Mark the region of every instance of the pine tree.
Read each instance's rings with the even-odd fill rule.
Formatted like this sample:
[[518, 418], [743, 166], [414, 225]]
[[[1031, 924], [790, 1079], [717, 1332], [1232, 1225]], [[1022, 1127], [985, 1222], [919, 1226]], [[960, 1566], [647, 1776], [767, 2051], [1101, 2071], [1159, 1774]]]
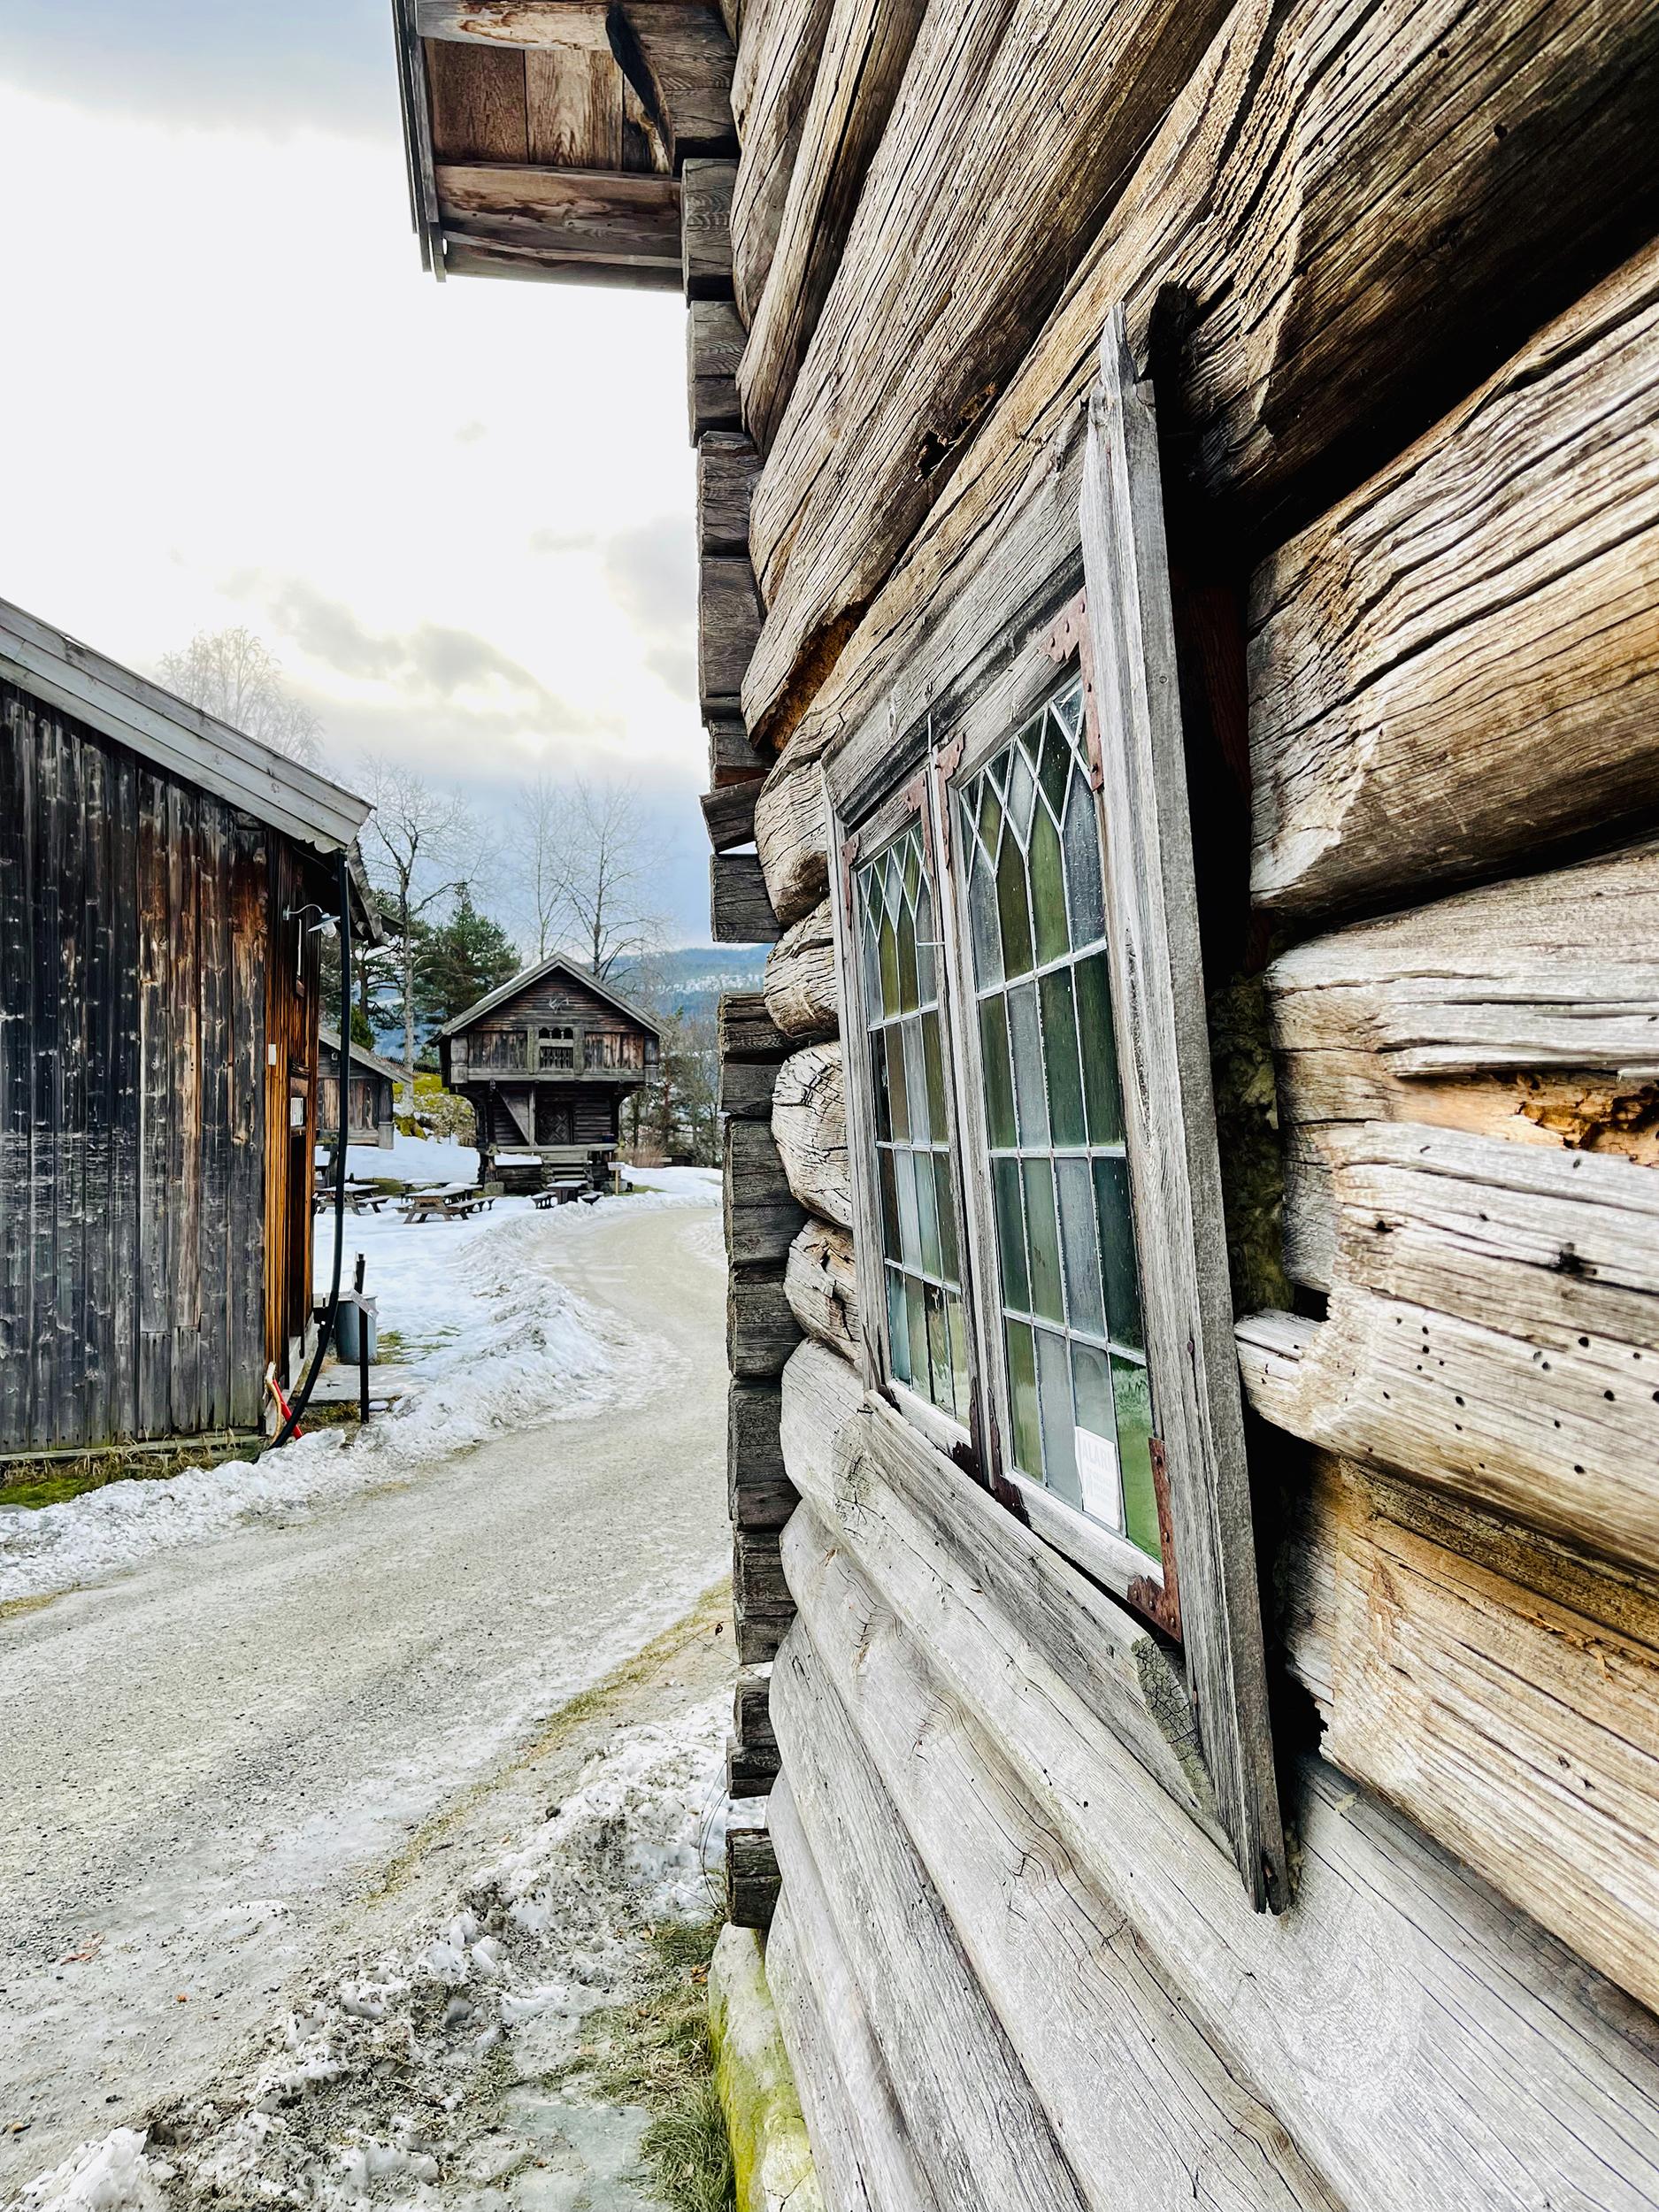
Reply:
[[451, 1021], [519, 970], [518, 954], [500, 925], [473, 906], [467, 884], [458, 886], [449, 918], [432, 929], [420, 946], [416, 963], [414, 1006], [422, 1022], [434, 1027]]

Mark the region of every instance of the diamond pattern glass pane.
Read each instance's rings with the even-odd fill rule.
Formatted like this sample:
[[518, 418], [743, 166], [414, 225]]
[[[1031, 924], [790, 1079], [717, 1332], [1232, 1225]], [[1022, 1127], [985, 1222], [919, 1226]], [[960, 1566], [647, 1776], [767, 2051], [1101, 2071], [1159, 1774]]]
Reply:
[[1161, 1549], [1148, 1448], [1154, 1420], [1146, 1363], [1108, 964], [1097, 804], [1089, 779], [1081, 683], [1075, 679], [959, 793], [956, 815], [968, 874], [969, 931], [977, 998], [1009, 1378], [1010, 1445], [1018, 1469], [1156, 1558]]
[[[864, 949], [864, 1015], [868, 1028], [891, 1374], [966, 1426], [969, 1406], [965, 1320], [962, 1305], [955, 1188], [949, 1147], [948, 1099], [938, 1001], [940, 978], [933, 895], [919, 826], [911, 826], [856, 876], [857, 926]], [[993, 865], [976, 847], [975, 856], [987, 887], [986, 920], [1000, 957], [1001, 926]], [[974, 805], [989, 824], [993, 846], [1000, 837], [1003, 808], [988, 783]], [[1004, 1026], [1001, 1040], [1007, 1129], [1011, 1143], [1015, 1118]]]

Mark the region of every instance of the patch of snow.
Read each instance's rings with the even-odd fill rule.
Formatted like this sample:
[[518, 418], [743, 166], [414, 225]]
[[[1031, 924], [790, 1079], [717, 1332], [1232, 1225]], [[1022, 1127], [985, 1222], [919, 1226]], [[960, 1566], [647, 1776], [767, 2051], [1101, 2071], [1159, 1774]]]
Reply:
[[[348, 1174], [358, 1180], [397, 1180], [408, 1185], [425, 1185], [457, 1181], [477, 1182], [478, 1157], [476, 1148], [449, 1139], [437, 1140], [409, 1136], [398, 1132], [390, 1148], [370, 1143], [349, 1145], [347, 1156]], [[318, 1154], [319, 1163], [327, 1159], [330, 1148], [320, 1145]]]
[[[380, 1330], [397, 1334], [396, 1362], [412, 1387], [346, 1449], [341, 1430], [317, 1428], [253, 1465], [239, 1459], [160, 1479], [120, 1481], [50, 1506], [0, 1516], [0, 1601], [61, 1591], [128, 1568], [159, 1551], [221, 1535], [244, 1522], [330, 1502], [407, 1466], [430, 1463], [492, 1436], [585, 1416], [672, 1385], [683, 1370], [677, 1356], [578, 1295], [554, 1271], [579, 1240], [602, 1241], [605, 1224], [642, 1212], [710, 1203], [706, 1183], [538, 1212], [529, 1200], [500, 1200], [493, 1211], [462, 1221], [408, 1225], [392, 1214], [347, 1216], [342, 1279], [350, 1281], [355, 1253], [366, 1256], [365, 1290], [377, 1297]], [[326, 1290], [333, 1265], [332, 1218], [319, 1215], [313, 1254], [318, 1288]]]
[[722, 1170], [717, 1167], [695, 1166], [637, 1168], [618, 1163], [620, 1179], [639, 1191], [670, 1194], [695, 1199], [699, 1202], [714, 1202], [720, 1198], [722, 1187]]
[[504, 2047], [520, 2082], [580, 2071], [584, 2020], [626, 1995], [641, 1965], [651, 1925], [705, 1916], [716, 1900], [728, 1806], [721, 1775], [727, 1709], [722, 1699], [698, 1707], [676, 1723], [626, 1727], [589, 1761], [577, 1791], [461, 1884], [452, 1910], [411, 1925], [389, 1951], [338, 1961], [269, 2032], [239, 2078], [167, 2113], [168, 2164], [156, 2162], [135, 2131], [122, 2129], [31, 2183], [6, 2212], [160, 2212], [163, 2180], [172, 2204], [239, 2203], [342, 2212], [363, 2204], [432, 2204], [434, 2186], [456, 2183], [464, 2192], [506, 2177], [535, 2154], [535, 2112], [526, 2111], [531, 2148], [503, 2142], [496, 2053]]

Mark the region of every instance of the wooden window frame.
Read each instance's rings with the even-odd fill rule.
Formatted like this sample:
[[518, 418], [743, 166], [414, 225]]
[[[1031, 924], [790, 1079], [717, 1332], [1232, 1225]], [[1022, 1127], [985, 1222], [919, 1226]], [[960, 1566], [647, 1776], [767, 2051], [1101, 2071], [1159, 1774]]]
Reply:
[[[1179, 1640], [1217, 1809], [1244, 1884], [1258, 1909], [1281, 1909], [1290, 1894], [1273, 1761], [1236, 1343], [1233, 1335], [1155, 409], [1151, 386], [1138, 379], [1120, 304], [1102, 335], [1100, 382], [1091, 396], [1079, 517], [1083, 592], [1064, 603], [1049, 592], [1045, 618], [973, 652], [981, 676], [956, 705], [893, 740], [894, 777], [882, 794], [839, 789], [833, 757], [824, 764], [825, 798], [840, 876], [832, 906], [846, 1004], [847, 1105], [866, 1387], [885, 1394], [932, 1445], [997, 1492], [1038, 1536]], [[1010, 1467], [999, 1448], [1009, 1432], [1000, 1281], [987, 1154], [964, 876], [953, 849], [955, 793], [1064, 682], [1063, 667], [1074, 653], [1081, 665], [1100, 817], [1109, 956], [1153, 1414], [1164, 1567]], [[853, 872], [920, 811], [941, 926], [953, 1173], [969, 1351], [971, 1434], [890, 1379], [875, 1207], [870, 1061], [862, 972], [850, 923]]]

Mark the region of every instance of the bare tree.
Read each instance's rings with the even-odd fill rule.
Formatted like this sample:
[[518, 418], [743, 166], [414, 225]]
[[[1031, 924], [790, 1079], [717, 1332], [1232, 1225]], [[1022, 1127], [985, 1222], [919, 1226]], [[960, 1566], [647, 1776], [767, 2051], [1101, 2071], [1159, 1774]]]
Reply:
[[280, 663], [262, 641], [243, 626], [196, 632], [187, 649], [161, 656], [159, 665], [163, 680], [175, 694], [286, 757], [314, 768], [320, 762], [319, 718], [288, 692]]
[[470, 814], [461, 795], [437, 793], [415, 772], [375, 755], [365, 755], [363, 766], [373, 811], [365, 832], [364, 862], [380, 899], [382, 918], [396, 945], [404, 1030], [403, 1072], [412, 1093], [414, 1074], [415, 972], [419, 937], [429, 910], [465, 882], [471, 872], [472, 835]]
[[565, 912], [565, 891], [569, 872], [568, 796], [563, 787], [539, 775], [534, 781], [519, 786], [508, 826], [508, 843], [516, 864], [523, 919], [534, 926], [537, 961], [545, 959], [557, 941]]
[[668, 923], [656, 899], [667, 857], [663, 845], [649, 826], [637, 787], [631, 784], [595, 786], [580, 780], [572, 788], [562, 832], [565, 862], [560, 900], [562, 933], [580, 950], [592, 973], [603, 980], [621, 956], [644, 956], [661, 945]]

